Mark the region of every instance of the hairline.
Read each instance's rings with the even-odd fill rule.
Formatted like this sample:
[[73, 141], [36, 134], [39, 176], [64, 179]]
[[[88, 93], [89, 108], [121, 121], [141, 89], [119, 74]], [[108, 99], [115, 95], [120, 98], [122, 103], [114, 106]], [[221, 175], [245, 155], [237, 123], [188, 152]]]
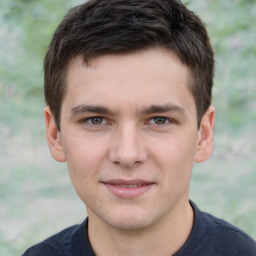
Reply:
[[60, 126], [61, 118], [61, 112], [63, 101], [67, 93], [68, 83], [67, 79], [68, 75], [69, 69], [72, 64], [76, 59], [81, 58], [82, 62], [82, 64], [86, 66], [87, 67], [92, 67], [92, 62], [96, 59], [104, 56], [115, 55], [128, 55], [145, 51], [156, 48], [165, 50], [173, 54], [180, 63], [181, 64], [185, 66], [188, 70], [188, 77], [187, 86], [188, 90], [191, 94], [192, 95], [196, 110], [196, 114], [198, 129], [200, 126], [201, 119], [204, 113], [200, 113], [200, 111], [196, 103], [196, 99], [194, 94], [193, 93], [193, 89], [195, 85], [196, 81], [195, 75], [194, 74], [192, 68], [182, 61], [181, 59], [175, 51], [166, 47], [159, 45], [150, 45], [152, 46], [147, 46], [136, 49], [128, 49], [124, 52], [114, 52], [116, 51], [97, 54], [91, 58], [85, 59], [85, 58], [82, 52], [77, 54], [75, 54], [69, 58], [61, 71], [61, 79], [60, 83], [62, 83], [63, 88], [61, 96], [59, 108], [57, 118], [54, 113], [54, 117], [55, 121], [57, 127], [60, 132], [61, 128]]

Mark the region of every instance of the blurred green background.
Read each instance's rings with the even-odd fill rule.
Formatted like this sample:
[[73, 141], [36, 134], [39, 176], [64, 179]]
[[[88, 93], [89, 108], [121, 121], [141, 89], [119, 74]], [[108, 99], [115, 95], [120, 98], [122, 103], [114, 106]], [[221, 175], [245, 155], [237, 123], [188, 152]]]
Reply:
[[[51, 158], [46, 145], [43, 115], [43, 86], [42, 63], [45, 52], [54, 30], [66, 12], [73, 6], [84, 1], [58, 0], [0, 0], [0, 172], [0, 255], [9, 256], [20, 255], [26, 248], [65, 227], [82, 221], [86, 213], [85, 208], [73, 191], [65, 164], [56, 163]], [[206, 23], [216, 55], [216, 71], [214, 91], [214, 103], [217, 113], [215, 132], [215, 148], [212, 158], [205, 163], [195, 165], [191, 186], [191, 198], [202, 209], [231, 222], [256, 238], [256, 158], [256, 41], [256, 2], [252, 0], [192, 0], [186, 2]]]

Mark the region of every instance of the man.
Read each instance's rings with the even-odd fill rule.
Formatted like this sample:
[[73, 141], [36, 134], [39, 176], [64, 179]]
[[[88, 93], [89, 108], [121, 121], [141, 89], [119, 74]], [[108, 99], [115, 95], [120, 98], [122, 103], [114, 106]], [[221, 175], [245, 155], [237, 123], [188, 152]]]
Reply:
[[68, 228], [27, 250], [24, 255], [62, 255], [132, 256], [207, 255], [256, 255], [256, 242], [242, 231], [224, 221], [202, 212], [189, 199], [189, 186], [193, 163], [207, 160], [212, 153], [215, 111], [211, 104], [211, 92], [213, 81], [214, 58], [211, 46], [204, 26], [198, 17], [177, 0], [92, 0], [70, 11], [56, 30], [45, 58], [45, 96], [46, 100], [45, 117], [48, 144], [54, 160], [67, 163], [71, 179], [76, 192], [87, 207], [88, 217], [82, 224]]

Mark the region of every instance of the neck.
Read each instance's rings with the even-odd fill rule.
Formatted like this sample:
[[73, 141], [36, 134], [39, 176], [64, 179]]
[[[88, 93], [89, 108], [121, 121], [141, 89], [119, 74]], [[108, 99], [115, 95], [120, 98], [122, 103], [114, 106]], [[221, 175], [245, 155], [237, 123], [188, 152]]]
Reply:
[[183, 204], [181, 209], [179, 209], [179, 204], [172, 214], [166, 216], [158, 222], [146, 228], [139, 230], [121, 230], [114, 227], [110, 226], [101, 220], [95, 215], [91, 218], [88, 210], [89, 222], [88, 230], [90, 243], [94, 251], [97, 256], [120, 256], [118, 255], [126, 256], [130, 255], [137, 256], [157, 256], [159, 255], [168, 256], [172, 255], [180, 249], [187, 239], [191, 231], [193, 224], [193, 211], [188, 201], [185, 209]]

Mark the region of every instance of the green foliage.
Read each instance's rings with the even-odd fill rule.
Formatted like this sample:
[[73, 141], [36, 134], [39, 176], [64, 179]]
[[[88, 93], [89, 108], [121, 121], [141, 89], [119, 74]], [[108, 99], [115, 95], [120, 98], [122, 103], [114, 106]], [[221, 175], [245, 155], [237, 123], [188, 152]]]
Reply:
[[256, 80], [255, 70], [256, 64], [256, 34], [255, 30], [256, 18], [256, 1], [249, 1], [235, 0], [223, 1], [219, 0], [211, 1], [205, 1], [203, 6], [199, 7], [200, 1], [191, 1], [191, 5], [195, 4], [197, 12], [203, 18], [207, 25], [215, 52], [216, 58], [216, 70], [214, 94], [214, 101], [217, 112], [217, 127], [227, 129], [241, 130], [245, 129], [248, 122], [255, 122], [256, 108], [255, 102], [256, 98], [255, 84]]
[[54, 30], [62, 17], [68, 9], [68, 2], [59, 0], [53, 1], [25, 1], [3, 0], [0, 4], [0, 10], [2, 10], [0, 14], [1, 26], [4, 34], [2, 36], [7, 40], [1, 40], [0, 47], [4, 50], [4, 54], [1, 58], [1, 72], [4, 73], [4, 84], [15, 83], [15, 88], [23, 97], [32, 96], [38, 97], [38, 95], [42, 95], [42, 63], [45, 52], [51, 36]]
[[[70, 8], [82, 1], [78, 0], [0, 0], [0, 127], [0, 157], [2, 172], [0, 179], [1, 192], [0, 192], [2, 212], [6, 213], [2, 219], [7, 223], [30, 223], [29, 216], [34, 213], [29, 212], [30, 202], [39, 200], [66, 197], [70, 194], [70, 185], [63, 182], [63, 168], [50, 163], [46, 144], [44, 140], [43, 109], [44, 104], [43, 95], [43, 58], [52, 35], [58, 23]], [[255, 158], [256, 144], [255, 138], [256, 116], [256, 32], [255, 28], [256, 20], [256, 0], [184, 0], [184, 2], [202, 18], [207, 26], [216, 56], [216, 72], [214, 90], [214, 104], [217, 114], [215, 134], [215, 149], [213, 157], [208, 163], [195, 167], [195, 171], [192, 181], [192, 190], [193, 198], [211, 212], [224, 217], [256, 237], [256, 226], [253, 222], [256, 213], [255, 200], [256, 194], [255, 187], [256, 175], [254, 171], [256, 162]], [[0, 228], [0, 254], [8, 256], [19, 255], [26, 247], [38, 241], [40, 235], [34, 236], [46, 223], [58, 221], [43, 216], [28, 226], [30, 231], [23, 227], [12, 224], [12, 228], [22, 232], [8, 235]], [[43, 235], [40, 231], [41, 238], [45, 237], [47, 229]], [[66, 226], [66, 216], [62, 221]]]
[[43, 58], [49, 43], [51, 37], [56, 27], [62, 18], [75, 2], [58, 0], [54, 1], [48, 0], [41, 1], [37, 0], [2, 0], [0, 3], [0, 37], [1, 35], [0, 46], [1, 50], [0, 55], [0, 110], [1, 108], [0, 121], [4, 124], [10, 126], [10, 129], [17, 133], [17, 128], [21, 129], [16, 124], [18, 123], [24, 126], [24, 116], [29, 117], [35, 116], [42, 117], [43, 101], [43, 74], [42, 70], [43, 64]]

